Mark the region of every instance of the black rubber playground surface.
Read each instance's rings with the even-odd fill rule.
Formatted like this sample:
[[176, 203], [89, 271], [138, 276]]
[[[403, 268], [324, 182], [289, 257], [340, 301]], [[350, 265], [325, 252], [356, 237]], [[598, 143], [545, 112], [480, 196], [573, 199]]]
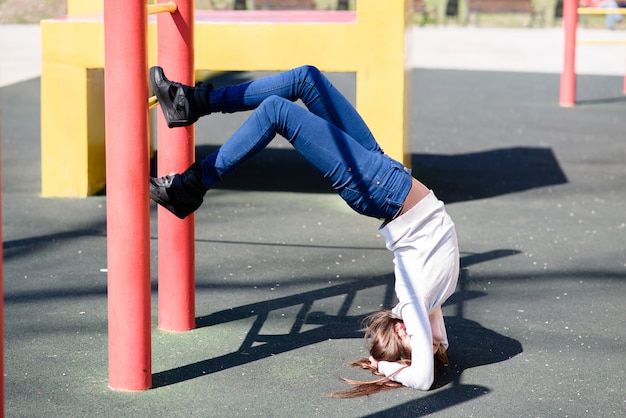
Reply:
[[[2, 88], [2, 148], [5, 317], [5, 415], [13, 417], [58, 416], [125, 416], [404, 417], [432, 416], [451, 417], [616, 417], [626, 415], [625, 303], [626, 281], [626, 99], [621, 93], [623, 78], [610, 76], [579, 76], [578, 107], [567, 109], [558, 107], [558, 75], [491, 72], [415, 70], [413, 79], [412, 161], [415, 174], [443, 199], [457, 226], [464, 267], [457, 291], [444, 308], [450, 341], [451, 371], [437, 382], [439, 387], [429, 392], [402, 389], [354, 400], [327, 399], [323, 395], [344, 388], [337, 376], [367, 380], [369, 374], [344, 365], [366, 353], [358, 322], [371, 312], [394, 304], [391, 258], [377, 232], [378, 222], [354, 214], [281, 139], [208, 195], [196, 217], [197, 279], [197, 329], [182, 334], [156, 330], [156, 211], [152, 205], [153, 351], [153, 390], [133, 393], [111, 391], [107, 385], [106, 241], [106, 200], [103, 195], [84, 199], [44, 199], [40, 197], [39, 78]], [[198, 156], [204, 155], [228, 137], [246, 115], [211, 115], [197, 125]], [[354, 76], [334, 73], [331, 78], [349, 97], [354, 98]], [[218, 84], [244, 80], [261, 74], [232, 73], [214, 81]]]

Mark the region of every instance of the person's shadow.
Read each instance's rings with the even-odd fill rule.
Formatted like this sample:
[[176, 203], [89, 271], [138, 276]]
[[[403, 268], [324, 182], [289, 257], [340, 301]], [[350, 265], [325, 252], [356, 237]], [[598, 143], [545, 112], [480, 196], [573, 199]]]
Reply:
[[[383, 308], [390, 308], [395, 304], [394, 281], [394, 276], [358, 278], [350, 282], [281, 298], [241, 306], [213, 313], [196, 319], [197, 328], [209, 327], [236, 321], [246, 318], [255, 319], [244, 341], [238, 349], [228, 354], [153, 374], [153, 387], [156, 388], [178, 383], [249, 363], [261, 359], [332, 339], [362, 339], [361, 323], [366, 314], [355, 316], [348, 315], [358, 292], [372, 288], [382, 288], [381, 297]], [[450, 346], [450, 366], [447, 372], [438, 375], [434, 387], [438, 388], [453, 382], [458, 384], [460, 376], [465, 369], [504, 361], [522, 352], [522, 345], [517, 341], [497, 333], [463, 317], [463, 305], [473, 299], [485, 296], [484, 292], [465, 290], [466, 282], [463, 273], [459, 280], [458, 290], [445, 304], [456, 306], [456, 316], [445, 316]], [[299, 310], [289, 332], [282, 334], [264, 334], [262, 330], [272, 311], [298, 306]], [[515, 250], [499, 250], [487, 253], [462, 257], [462, 265], [467, 266], [474, 263], [517, 254]], [[342, 306], [333, 314], [311, 310], [316, 301], [343, 295]]]
[[[448, 155], [426, 154], [412, 154], [411, 159], [413, 175], [434, 191], [438, 198], [447, 203], [487, 198], [542, 187], [567, 183], [567, 179], [551, 149], [538, 147], [515, 147], [462, 154]], [[287, 191], [303, 193], [334, 193], [328, 182], [293, 149], [266, 148], [250, 160], [244, 163], [233, 173], [226, 177], [215, 187], [228, 190]], [[198, 145], [196, 149], [196, 162], [217, 150], [218, 146], [208, 145]], [[155, 157], [152, 161], [152, 175], [156, 174]]]
[[412, 154], [412, 163], [414, 176], [433, 189], [438, 197], [446, 203], [481, 199], [543, 187], [568, 183], [567, 179], [551, 149], [540, 147], [513, 147], [462, 154], [445, 155], [423, 154]]

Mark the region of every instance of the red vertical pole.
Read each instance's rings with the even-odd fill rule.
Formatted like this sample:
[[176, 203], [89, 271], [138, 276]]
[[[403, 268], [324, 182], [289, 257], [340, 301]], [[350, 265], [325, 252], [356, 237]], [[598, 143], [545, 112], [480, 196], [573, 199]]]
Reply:
[[108, 282], [108, 321], [109, 387], [120, 390], [144, 390], [150, 388], [152, 380], [151, 360], [150, 299], [150, 238], [148, 186], [149, 166], [147, 108], [148, 91], [147, 80], [147, 12], [145, 0], [106, 0], [104, 5], [105, 55], [105, 93], [107, 220]]
[[[195, 327], [195, 252], [194, 216], [192, 215], [183, 220], [177, 218], [165, 209], [158, 207], [158, 320], [159, 328], [170, 331], [186, 331]], [[194, 85], [194, 41], [193, 37], [194, 19], [194, 0], [178, 0], [176, 13], [160, 13], [157, 18], [158, 63], [163, 67], [168, 78], [189, 85]], [[185, 171], [194, 161], [195, 146], [193, 126], [169, 129], [161, 112], [158, 112], [158, 176]]]
[[576, 54], [576, 35], [578, 16], [577, 8], [578, 4], [577, 0], [563, 0], [563, 17], [564, 39], [564, 62], [563, 69], [560, 80], [560, 105], [564, 107], [570, 107], [575, 105], [576, 95], [575, 52]]
[[625, 72], [624, 78], [623, 89], [623, 93], [626, 94], [626, 70]]

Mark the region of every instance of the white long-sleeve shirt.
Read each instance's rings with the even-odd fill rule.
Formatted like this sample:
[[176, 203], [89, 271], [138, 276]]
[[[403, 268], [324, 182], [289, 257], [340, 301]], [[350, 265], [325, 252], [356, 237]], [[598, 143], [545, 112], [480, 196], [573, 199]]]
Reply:
[[[454, 224], [441, 203], [432, 192], [406, 213], [380, 228], [380, 232], [386, 239], [387, 248], [394, 253], [395, 289], [399, 302], [393, 309], [394, 314], [400, 317], [404, 322], [412, 350], [411, 365], [398, 373], [392, 379], [406, 386], [423, 390], [429, 390], [434, 380], [433, 334], [429, 317], [434, 312], [436, 316], [432, 322], [439, 325], [441, 344], [448, 348], [447, 334], [442, 314], [439, 308], [454, 291], [457, 283], [460, 263], [457, 239]], [[377, 364], [379, 371], [388, 377], [402, 367], [399, 363], [381, 361]]]

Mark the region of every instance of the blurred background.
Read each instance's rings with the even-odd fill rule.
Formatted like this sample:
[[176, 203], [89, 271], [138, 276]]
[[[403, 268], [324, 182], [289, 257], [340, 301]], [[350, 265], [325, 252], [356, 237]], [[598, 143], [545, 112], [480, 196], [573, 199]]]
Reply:
[[[560, 25], [562, 10], [562, 0], [415, 0], [415, 15], [414, 22], [419, 25], [467, 25], [491, 27], [550, 27]], [[236, 9], [240, 10], [277, 9], [304, 10], [308, 9], [331, 10], [347, 10], [354, 9], [357, 0], [196, 0], [196, 10], [223, 10]], [[66, 0], [0, 0], [0, 24], [17, 23], [38, 23], [40, 19], [64, 15], [66, 11]], [[597, 28], [606, 28], [605, 16], [580, 16], [580, 27]], [[620, 7], [626, 7], [626, 0], [619, 0], [615, 3]], [[625, 30], [626, 26], [622, 21], [615, 29]], [[581, 5], [586, 5], [588, 1], [581, 1]]]

